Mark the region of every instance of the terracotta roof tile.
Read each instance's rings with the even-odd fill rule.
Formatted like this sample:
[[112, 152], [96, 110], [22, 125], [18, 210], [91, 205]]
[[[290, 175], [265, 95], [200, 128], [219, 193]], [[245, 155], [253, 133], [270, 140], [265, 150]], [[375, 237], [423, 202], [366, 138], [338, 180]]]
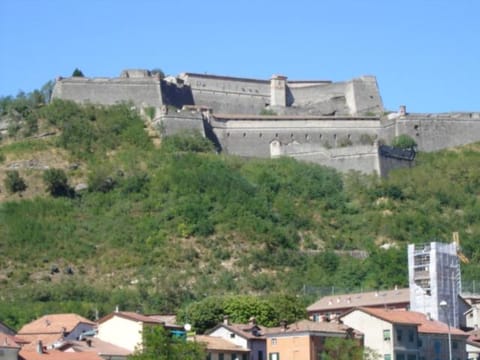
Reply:
[[71, 313], [69, 314], [54, 314], [46, 315], [25, 325], [17, 332], [21, 335], [26, 334], [37, 334], [58, 333], [62, 333], [64, 327], [67, 332], [71, 332], [79, 323], [84, 323], [92, 325], [95, 325], [95, 323], [81, 316], [76, 314]]
[[114, 312], [107, 315], [100, 319], [97, 323], [102, 323], [116, 316], [135, 321], [149, 324], [153, 324], [164, 325], [169, 328], [183, 329], [182, 325], [166, 324], [164, 320], [165, 319], [161, 319], [155, 316], [148, 316], [133, 312], [117, 311], [119, 312]]
[[301, 320], [291, 324], [287, 325], [286, 328], [281, 327], [269, 328], [267, 331], [266, 336], [270, 336], [274, 334], [284, 333], [287, 334], [292, 334], [302, 332], [318, 332], [341, 333], [346, 333], [349, 328], [348, 326], [342, 324], [330, 322], [316, 322], [308, 320]]
[[20, 358], [24, 360], [104, 360], [100, 356], [92, 352], [67, 352], [55, 351], [55, 350], [42, 353], [38, 353], [37, 351], [34, 351], [22, 349], [20, 352]]
[[352, 294], [327, 296], [323, 297], [311, 305], [307, 307], [307, 311], [310, 312], [334, 310], [343, 309], [350, 309], [355, 307], [370, 306], [386, 306], [406, 303], [407, 305], [410, 301], [410, 293], [408, 288], [404, 288], [400, 289], [357, 293]]
[[198, 342], [205, 343], [208, 350], [228, 351], [243, 352], [249, 352], [250, 350], [242, 347], [222, 338], [206, 335], [196, 335], [195, 337], [188, 340]]
[[[402, 310], [389, 310], [364, 307], [359, 309], [369, 314], [394, 324], [417, 324], [419, 333], [437, 333], [444, 334], [448, 333], [448, 325], [439, 321], [427, 318], [425, 314], [418, 312]], [[452, 335], [461, 335], [468, 336], [468, 334], [459, 329], [450, 326], [450, 331]]]
[[264, 335], [267, 328], [256, 324], [242, 324], [238, 323], [230, 324], [220, 323], [211, 330], [207, 332], [207, 335], [212, 334], [217, 328], [223, 327], [236, 334], [246, 339], [264, 339]]
[[94, 352], [98, 354], [126, 356], [131, 354], [132, 352], [129, 350], [99, 339], [95, 337], [90, 337], [92, 338], [87, 338], [91, 341], [89, 347], [87, 341], [69, 341], [75, 351], [84, 352]]
[[13, 335], [7, 334], [0, 332], [0, 348], [20, 348], [20, 346], [21, 342], [19, 342], [19, 338]]

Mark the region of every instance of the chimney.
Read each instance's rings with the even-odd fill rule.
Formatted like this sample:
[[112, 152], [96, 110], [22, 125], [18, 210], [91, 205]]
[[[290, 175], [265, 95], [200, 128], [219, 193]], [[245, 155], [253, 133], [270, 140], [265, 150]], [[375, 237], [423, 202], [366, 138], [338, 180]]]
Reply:
[[280, 321], [280, 326], [282, 331], [285, 332], [287, 329], [287, 322], [285, 320], [281, 320], [283, 321]]
[[252, 326], [256, 325], [256, 319], [253, 315], [252, 317], [250, 317], [249, 321], [249, 325], [253, 325]]
[[88, 338], [87, 338], [86, 342], [88, 347], [91, 347], [92, 343], [92, 340]]
[[41, 340], [38, 340], [36, 349], [37, 351], [37, 353], [42, 354], [43, 354], [43, 344]]
[[226, 325], [230, 325], [229, 316], [227, 315], [226, 314], [223, 318], [223, 324]]
[[406, 115], [406, 105], [401, 105], [399, 108], [399, 114], [403, 116]]

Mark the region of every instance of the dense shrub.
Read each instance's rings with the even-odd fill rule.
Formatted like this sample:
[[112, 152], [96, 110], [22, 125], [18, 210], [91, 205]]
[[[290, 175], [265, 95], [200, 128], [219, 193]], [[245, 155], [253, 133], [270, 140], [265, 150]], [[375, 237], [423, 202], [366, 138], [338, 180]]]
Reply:
[[26, 190], [27, 186], [24, 180], [20, 175], [18, 171], [14, 170], [6, 172], [6, 176], [4, 180], [4, 183], [5, 187], [9, 193], [13, 193], [22, 192]]
[[48, 169], [44, 172], [43, 176], [43, 180], [47, 190], [52, 196], [65, 196], [69, 197], [73, 196], [73, 190], [68, 184], [68, 180], [67, 176], [64, 171], [65, 170], [52, 168], [53, 169]]

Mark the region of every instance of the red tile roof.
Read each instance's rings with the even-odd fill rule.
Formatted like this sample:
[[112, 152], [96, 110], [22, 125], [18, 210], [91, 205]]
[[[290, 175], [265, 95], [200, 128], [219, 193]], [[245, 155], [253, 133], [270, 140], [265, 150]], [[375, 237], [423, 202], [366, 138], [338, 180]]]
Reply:
[[58, 333], [62, 333], [64, 327], [66, 332], [70, 332], [80, 323], [84, 323], [89, 324], [93, 326], [95, 323], [81, 316], [76, 314], [71, 313], [69, 314], [54, 314], [46, 315], [25, 325], [20, 329], [18, 333], [19, 335], [28, 334], [39, 334]]
[[26, 350], [22, 349], [20, 352], [20, 359], [27, 360], [104, 360], [100, 356], [92, 352], [63, 352], [54, 350], [42, 353], [38, 353], [37, 351]]
[[337, 323], [331, 322], [316, 322], [308, 320], [301, 320], [291, 324], [287, 325], [285, 328], [280, 326], [281, 327], [269, 328], [267, 331], [266, 336], [270, 336], [280, 334], [293, 334], [303, 332], [316, 332], [337, 333], [346, 334], [349, 327], [345, 325]]
[[204, 343], [208, 350], [224, 351], [239, 352], [249, 352], [250, 350], [242, 347], [222, 338], [206, 335], [196, 335], [195, 337], [188, 340]]
[[87, 341], [69, 341], [69, 342], [74, 350], [80, 352], [94, 352], [98, 354], [109, 355], [126, 356], [131, 354], [132, 352], [129, 350], [99, 339], [95, 337], [89, 337], [88, 340], [90, 340], [90, 345], [88, 345]]
[[[376, 317], [394, 324], [411, 324], [418, 325], [418, 331], [421, 333], [435, 333], [444, 334], [448, 333], [448, 325], [442, 322], [428, 318], [425, 314], [418, 312], [402, 310], [398, 309], [394, 310], [388, 310], [376, 308], [363, 307], [357, 309]], [[468, 336], [468, 334], [459, 329], [450, 326], [450, 333], [453, 335], [459, 335]]]
[[408, 288], [403, 288], [401, 289], [387, 290], [340, 295], [324, 296], [316, 302], [307, 307], [307, 312], [324, 312], [332, 310], [347, 309], [364, 306], [391, 306], [399, 304], [409, 304], [410, 300], [410, 293]]
[[0, 333], [0, 348], [20, 348], [20, 345], [25, 342], [21, 339], [13, 335], [8, 334], [1, 332]]
[[167, 324], [161, 319], [155, 318], [157, 317], [152, 317], [133, 312], [117, 311], [119, 312], [114, 312], [107, 315], [102, 318], [98, 321], [99, 324], [104, 322], [116, 316], [126, 319], [138, 322], [149, 324], [154, 324], [163, 325], [168, 328], [184, 329], [181, 325]]
[[255, 324], [237, 324], [239, 323], [229, 324], [221, 323], [216, 326], [212, 329], [207, 332], [207, 336], [212, 333], [219, 328], [223, 327], [236, 334], [246, 339], [264, 339], [264, 336], [266, 329], [265, 327]]

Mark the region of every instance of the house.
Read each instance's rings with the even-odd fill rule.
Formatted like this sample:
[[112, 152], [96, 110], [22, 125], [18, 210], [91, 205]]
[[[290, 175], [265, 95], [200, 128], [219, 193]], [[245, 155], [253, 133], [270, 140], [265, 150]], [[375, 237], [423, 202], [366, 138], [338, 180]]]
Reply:
[[66, 314], [54, 314], [46, 315], [23, 326], [18, 333], [19, 337], [29, 342], [30, 344], [25, 346], [31, 350], [35, 349], [39, 341], [47, 348], [49, 347], [53, 348], [57, 342], [60, 342], [68, 340], [76, 340], [84, 333], [93, 330], [95, 326], [95, 323], [79, 315], [71, 313]]
[[243, 347], [232, 342], [219, 337], [207, 335], [196, 335], [192, 338], [189, 338], [190, 341], [194, 341], [202, 343], [205, 345], [207, 353], [207, 360], [250, 360], [249, 355], [250, 349]]
[[479, 303], [475, 303], [471, 305], [471, 306], [464, 314], [466, 318], [466, 327], [470, 329], [474, 329], [480, 327], [480, 301]]
[[474, 330], [469, 332], [469, 336], [467, 340], [467, 346], [466, 346], [468, 357], [469, 360], [480, 360], [480, 328], [479, 330], [478, 328]]
[[468, 335], [462, 331], [435, 320], [419, 312], [364, 307], [353, 309], [342, 315], [339, 319], [345, 324], [364, 333], [364, 346], [373, 350], [382, 356], [384, 360], [439, 360], [448, 358], [449, 346], [448, 336], [450, 332], [453, 359], [466, 359], [466, 340]]
[[410, 293], [408, 288], [390, 290], [366, 292], [338, 295], [324, 296], [314, 303], [307, 307], [307, 313], [309, 318], [314, 321], [329, 321], [354, 308], [359, 307], [374, 307], [402, 309], [408, 309], [410, 302]]
[[131, 352], [135, 351], [137, 348], [141, 347], [142, 341], [142, 334], [145, 328], [151, 326], [162, 326], [169, 331], [184, 334], [184, 330], [182, 326], [170, 324], [166, 324], [165, 322], [154, 317], [151, 317], [133, 312], [128, 312], [116, 311], [98, 320], [98, 331], [97, 338], [104, 341], [126, 349]]
[[0, 360], [18, 360], [18, 354], [21, 348], [23, 341], [14, 335], [9, 333], [0, 332]]
[[255, 318], [251, 318], [248, 324], [231, 324], [226, 316], [223, 323], [219, 324], [212, 329], [206, 332], [209, 336], [220, 337], [233, 343], [245, 349], [250, 349], [250, 355], [249, 360], [261, 360], [265, 359], [266, 348], [265, 333], [266, 328], [257, 324]]
[[126, 360], [131, 351], [109, 343], [92, 336], [82, 337], [82, 340], [66, 341], [58, 344], [55, 349], [56, 350], [66, 353], [71, 353], [88, 352], [93, 353], [98, 355], [102, 358], [106, 360]]
[[348, 338], [362, 338], [354, 330], [342, 324], [334, 322], [315, 322], [308, 320], [301, 320], [289, 325], [282, 323], [281, 327], [267, 329], [266, 338], [266, 346], [268, 357], [265, 359], [272, 360], [284, 360], [291, 359], [314, 360], [320, 359], [326, 339], [331, 337]]

